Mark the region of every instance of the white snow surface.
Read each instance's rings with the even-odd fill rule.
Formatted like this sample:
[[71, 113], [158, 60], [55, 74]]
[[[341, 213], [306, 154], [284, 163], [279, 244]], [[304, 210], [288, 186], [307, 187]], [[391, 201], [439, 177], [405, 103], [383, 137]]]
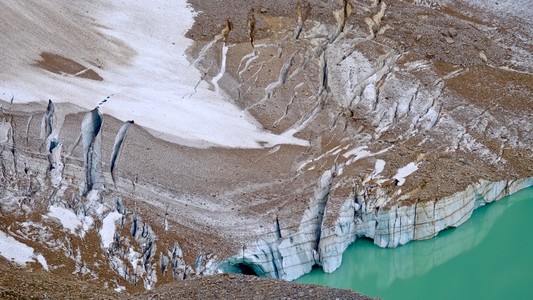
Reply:
[[113, 241], [116, 230], [116, 221], [120, 220], [122, 216], [123, 215], [116, 211], [113, 211], [108, 214], [103, 220], [103, 224], [101, 229], [99, 232], [102, 242], [102, 244], [104, 248], [108, 248], [111, 244]]
[[41, 254], [35, 255], [34, 252], [34, 248], [30, 247], [25, 244], [18, 241], [13, 237], [8, 235], [2, 231], [0, 231], [0, 256], [1, 256], [18, 264], [24, 266], [28, 262], [33, 262], [36, 260], [42, 265], [44, 269], [48, 271], [48, 265], [45, 258]]
[[[19, 49], [8, 49], [10, 61], [0, 61], [8, 66], [10, 71], [0, 75], [0, 99], [7, 101], [13, 96], [16, 103], [38, 101], [70, 102], [89, 110], [97, 106], [103, 99], [110, 96], [107, 102], [101, 104], [101, 111], [122, 120], [132, 120], [148, 129], [157, 136], [166, 140], [188, 146], [203, 148], [214, 146], [233, 148], [253, 148], [270, 147], [281, 144], [309, 145], [308, 141], [292, 137], [293, 131], [278, 135], [267, 131], [248, 113], [231, 104], [227, 95], [210, 90], [209, 84], [201, 79], [201, 73], [188, 61], [185, 51], [193, 42], [184, 36], [193, 23], [194, 12], [188, 6], [186, 0], [129, 0], [121, 1], [99, 0], [81, 5], [73, 4], [66, 0], [40, 3], [53, 11], [57, 10], [58, 18], [66, 22], [80, 22], [87, 19], [79, 28], [89, 29], [103, 36], [103, 44], [107, 43], [108, 51], [115, 51], [123, 44], [135, 53], [131, 63], [117, 63], [109, 62], [101, 69], [95, 67], [94, 62], [77, 59], [79, 63], [96, 71], [105, 80], [95, 81], [65, 74], [59, 75], [38, 68], [33, 65], [43, 51], [60, 54], [66, 56], [89, 50], [85, 48], [75, 49], [77, 41], [65, 40], [63, 44], [41, 46], [35, 44], [36, 36], [47, 35], [46, 28], [53, 26], [55, 20], [48, 17], [36, 17], [25, 11], [18, 1], [7, 0], [3, 5], [20, 12], [22, 21], [36, 23], [42, 32], [21, 31], [4, 38], [20, 38]], [[66, 15], [70, 10], [58, 11], [63, 6], [75, 10], [73, 17]], [[63, 32], [53, 32], [54, 37], [62, 37]], [[107, 53], [97, 53], [104, 61]], [[74, 35], [77, 40], [84, 37]], [[118, 38], [119, 43], [111, 41]], [[4, 50], [0, 45], [0, 53]]]
[[375, 153], [374, 153], [364, 149], [369, 148], [366, 146], [361, 146], [350, 150], [343, 154], [343, 157], [348, 158], [350, 159], [345, 164], [349, 165], [353, 163], [358, 160], [369, 157], [372, 157], [376, 155], [383, 154], [395, 146], [391, 146], [387, 148], [385, 148]]
[[46, 271], [49, 271], [49, 268], [46, 260], [42, 254], [37, 254], [36, 257], [37, 261], [41, 264]]
[[418, 165], [413, 162], [412, 162], [407, 165], [399, 169], [398, 170], [396, 174], [393, 178], [398, 180], [398, 186], [402, 186], [405, 182], [407, 176], [411, 175], [413, 173], [417, 170], [418, 170]]
[[387, 163], [383, 160], [379, 159], [375, 162], [374, 174], [373, 172], [372, 178], [377, 178], [383, 171], [386, 164]]
[[72, 211], [68, 209], [54, 205], [50, 207], [47, 216], [57, 219], [61, 223], [64, 228], [69, 230], [72, 234], [76, 234], [77, 229], [81, 227], [80, 235], [83, 239], [86, 231], [88, 231], [90, 227], [94, 221], [91, 216], [78, 216]]
[[350, 150], [343, 154], [343, 157], [347, 158], [351, 156], [355, 156], [354, 161], [359, 160], [359, 159], [371, 156], [372, 154], [370, 151], [364, 150], [368, 148], [367, 146], [361, 146]]
[[115, 286], [114, 291], [118, 292], [119, 293], [124, 292], [126, 290], [125, 286], [120, 285], [116, 284], [116, 288]]

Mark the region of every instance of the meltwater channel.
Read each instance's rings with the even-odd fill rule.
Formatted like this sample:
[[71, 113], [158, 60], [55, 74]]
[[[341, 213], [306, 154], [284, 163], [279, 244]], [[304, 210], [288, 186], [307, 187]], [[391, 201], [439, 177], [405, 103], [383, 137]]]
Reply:
[[533, 299], [533, 186], [498, 201], [480, 208], [473, 212], [472, 218], [459, 227], [443, 231], [436, 237], [429, 240], [412, 242], [394, 249], [381, 249], [368, 240], [358, 240], [345, 251], [341, 268], [330, 274], [326, 274], [320, 269], [315, 269], [310, 273], [298, 279], [296, 282], [323, 285], [346, 289], [352, 289], [370, 296], [388, 300], [399, 299]]

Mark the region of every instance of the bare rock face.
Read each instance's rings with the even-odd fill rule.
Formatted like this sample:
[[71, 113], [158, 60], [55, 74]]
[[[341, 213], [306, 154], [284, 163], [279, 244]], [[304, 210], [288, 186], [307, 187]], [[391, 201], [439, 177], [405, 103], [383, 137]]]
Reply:
[[[51, 272], [77, 275], [116, 290], [150, 289], [161, 283], [225, 271], [295, 280], [317, 264], [329, 273], [340, 266], [344, 250], [358, 238], [370, 238], [380, 247], [395, 247], [412, 241], [434, 237], [439, 231], [465, 223], [473, 210], [533, 184], [533, 94], [532, 23], [518, 3], [506, 1], [505, 14], [474, 1], [313, 1], [190, 1], [190, 8], [198, 12], [186, 35], [191, 41], [186, 53], [189, 65], [180, 65], [184, 70], [171, 70], [174, 45], [149, 25], [138, 35], [155, 42], [148, 52], [123, 32], [110, 25], [107, 39], [91, 31], [86, 34], [99, 45], [90, 51], [74, 43], [57, 51], [63, 57], [71, 57], [78, 65], [99, 72], [99, 80], [80, 77], [78, 72], [56, 70], [64, 63], [42, 63], [28, 67], [36, 53], [22, 54], [12, 61], [2, 61], [16, 76], [6, 77], [0, 91], [1, 202], [0, 229], [44, 254]], [[8, 94], [10, 86], [33, 87], [19, 80], [18, 68], [52, 86], [69, 87], [64, 98], [43, 104], [44, 96], [26, 101], [23, 93]], [[75, 91], [93, 94], [100, 88], [109, 97], [88, 109], [89, 104], [68, 99]], [[186, 103], [192, 99], [198, 101], [178, 112], [170, 108], [154, 119], [148, 103]], [[150, 76], [146, 70], [155, 71], [154, 91], [130, 80], [129, 73]], [[84, 19], [64, 26], [98, 31], [100, 27]], [[121, 8], [102, 1], [100, 9], [112, 14]], [[184, 128], [182, 120], [190, 116], [194, 126]], [[110, 45], [123, 50], [106, 57]], [[164, 86], [169, 93], [146, 96]], [[165, 119], [160, 128], [150, 127], [158, 118]], [[69, 52], [78, 47], [89, 59]], [[186, 82], [183, 86], [161, 85], [165, 82]], [[246, 123], [235, 123], [235, 110]], [[58, 30], [67, 40], [73, 32]], [[16, 43], [11, 41], [6, 46], [11, 54]], [[134, 106], [147, 104], [140, 115]], [[23, 34], [23, 43], [37, 33]], [[15, 11], [25, 8], [1, 4]], [[195, 123], [195, 118], [207, 117], [205, 122]], [[11, 37], [8, 26], [0, 32]], [[69, 14], [81, 8], [68, 6]], [[200, 135], [205, 125], [210, 135]], [[172, 4], [160, 0], [161, 8]], [[232, 141], [219, 141], [219, 135]]]

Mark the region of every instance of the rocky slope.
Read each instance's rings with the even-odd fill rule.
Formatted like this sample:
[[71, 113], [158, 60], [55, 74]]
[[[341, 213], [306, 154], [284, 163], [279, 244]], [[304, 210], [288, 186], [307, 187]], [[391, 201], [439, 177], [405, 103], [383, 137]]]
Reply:
[[320, 299], [342, 299], [365, 300], [372, 298], [351, 291], [311, 285], [291, 283], [277, 279], [269, 279], [243, 275], [217, 275], [163, 285], [154, 291], [134, 294], [119, 294], [115, 292], [104, 290], [81, 280], [49, 274], [41, 270], [28, 271], [0, 265], [0, 269], [5, 276], [0, 277], [0, 299], [138, 299], [301, 299], [305, 298]]
[[[463, 224], [476, 208], [533, 184], [533, 75], [531, 9], [520, 2], [505, 2], [504, 12], [467, 1], [286, 1], [282, 3], [258, 1], [190, 1], [191, 8], [199, 12], [186, 35], [189, 39], [186, 63], [174, 46], [185, 41], [172, 30], [154, 26], [157, 18], [127, 23], [142, 15], [142, 1], [131, 1], [127, 7], [101, 1], [89, 7], [56, 1], [44, 7], [21, 6], [9, 1], [1, 5], [11, 21], [35, 24], [19, 35], [12, 25], [0, 26], [6, 44], [1, 45], [4, 69], [0, 93], [1, 199], [0, 234], [16, 248], [12, 238], [33, 250], [23, 259], [2, 252], [4, 258], [66, 276], [72, 274], [110, 289], [136, 291], [166, 283], [221, 271], [247, 273], [294, 280], [317, 265], [330, 273], [340, 265], [344, 249], [359, 238], [370, 238], [380, 247], [395, 247], [417, 239], [429, 239], [442, 230]], [[149, 8], [161, 13], [161, 20], [177, 20], [182, 13], [163, 0]], [[58, 42], [41, 40], [42, 25], [51, 22]], [[94, 48], [79, 39], [78, 32], [94, 40]], [[59, 6], [65, 5], [65, 20], [57, 14]], [[131, 38], [138, 33], [150, 46]], [[46, 12], [46, 16], [26, 17], [36, 11]]]

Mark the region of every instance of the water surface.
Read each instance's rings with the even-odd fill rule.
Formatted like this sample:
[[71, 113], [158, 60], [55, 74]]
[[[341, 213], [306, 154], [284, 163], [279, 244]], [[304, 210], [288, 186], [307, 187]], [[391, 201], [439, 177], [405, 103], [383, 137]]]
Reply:
[[413, 242], [394, 249], [381, 249], [368, 240], [358, 240], [348, 248], [344, 255], [341, 267], [332, 274], [326, 274], [319, 268], [300, 278], [296, 282], [324, 285], [340, 288], [353, 289], [368, 295], [385, 299], [533, 299], [533, 186], [475, 211], [471, 219], [458, 228], [446, 230], [433, 239]]

